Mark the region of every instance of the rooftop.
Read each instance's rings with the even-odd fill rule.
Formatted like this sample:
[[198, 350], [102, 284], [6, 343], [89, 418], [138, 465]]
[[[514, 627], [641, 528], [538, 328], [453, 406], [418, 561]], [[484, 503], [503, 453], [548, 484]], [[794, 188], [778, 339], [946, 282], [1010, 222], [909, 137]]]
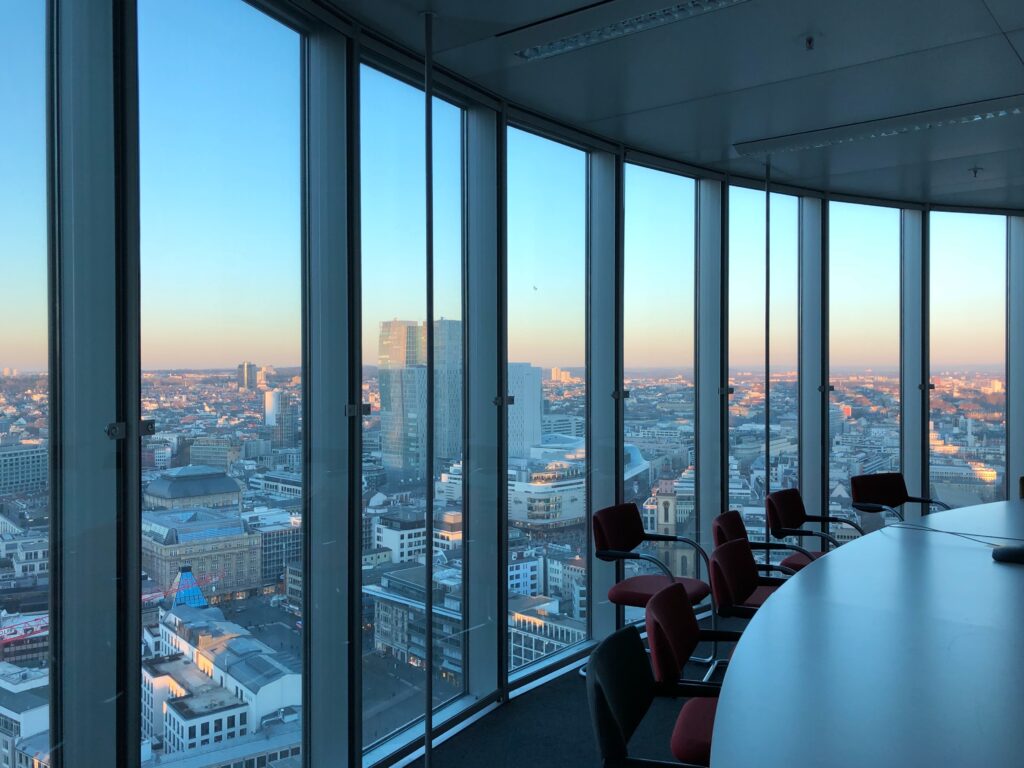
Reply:
[[218, 712], [246, 707], [245, 702], [231, 694], [227, 689], [211, 683], [209, 687], [199, 692], [180, 697], [167, 700], [167, 707], [177, 712], [182, 719], [189, 720], [197, 718], [203, 718]]
[[202, 507], [185, 509], [151, 510], [143, 511], [142, 532], [144, 536], [162, 545], [180, 544], [202, 540], [244, 535], [245, 531], [240, 514], [235, 509], [219, 510]]
[[226, 472], [218, 468], [202, 465], [190, 465], [165, 471], [145, 488], [146, 495], [164, 499], [182, 499], [224, 494], [238, 494], [241, 490], [240, 484], [235, 480], [227, 476]]

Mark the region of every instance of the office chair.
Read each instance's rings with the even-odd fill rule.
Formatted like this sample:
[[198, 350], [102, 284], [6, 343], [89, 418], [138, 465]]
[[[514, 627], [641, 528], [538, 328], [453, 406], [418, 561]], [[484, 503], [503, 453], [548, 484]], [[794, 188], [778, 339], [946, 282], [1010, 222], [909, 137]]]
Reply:
[[[766, 498], [766, 515], [770, 535], [780, 540], [790, 535], [801, 540], [806, 536], [814, 536], [821, 540], [822, 550], [817, 552], [803, 550], [800, 554], [812, 558], [798, 567], [806, 567], [812, 561], [826, 554], [830, 545], [837, 547], [841, 544], [834, 536], [826, 532], [805, 529], [801, 526], [808, 522], [830, 523], [834, 522], [848, 525], [863, 535], [864, 531], [858, 524], [846, 519], [807, 515], [799, 490], [794, 489], [785, 489], [769, 494]], [[792, 559], [788, 567], [794, 567], [799, 564]]]
[[[642, 517], [636, 504], [629, 502], [604, 508], [593, 514], [593, 530], [596, 557], [606, 561], [644, 560], [658, 567], [660, 574], [642, 574], [617, 581], [608, 591], [608, 600], [617, 605], [643, 608], [653, 595], [669, 584], [678, 583], [684, 587], [692, 605], [697, 605], [711, 595], [710, 584], [698, 579], [675, 576], [664, 562], [649, 554], [635, 551], [643, 542], [660, 541], [681, 543], [693, 547], [709, 570], [710, 562], [707, 553], [693, 539], [665, 534], [650, 533], [644, 530]], [[694, 662], [710, 665], [706, 676], [709, 680], [722, 660], [717, 657], [717, 644], [714, 644], [711, 656], [692, 658]], [[716, 612], [712, 598], [712, 621]]]
[[700, 642], [739, 642], [741, 632], [712, 629], [702, 629], [699, 625], [684, 588], [676, 583], [664, 588], [652, 597], [645, 610], [647, 636], [654, 677], [660, 695], [675, 696], [690, 696], [708, 686], [717, 689], [719, 684], [686, 680], [682, 676], [686, 664]]
[[760, 606], [784, 583], [784, 579], [759, 575], [749, 541], [742, 539], [736, 539], [716, 547], [710, 558], [712, 591], [718, 614], [723, 617], [751, 618]]
[[[657, 688], [639, 631], [635, 626], [628, 626], [603, 639], [588, 660], [586, 685], [591, 717], [603, 768], [642, 768], [646, 766], [678, 766], [680, 763], [629, 757], [628, 744], [650, 707], [657, 694]], [[693, 697], [684, 704], [677, 718], [670, 742], [671, 753], [688, 768], [705, 768], [709, 765], [714, 716], [717, 703], [717, 686], [700, 685], [684, 694]]]
[[[888, 472], [854, 476], [850, 478], [853, 508], [863, 512], [881, 513], [886, 511], [890, 512], [903, 521], [905, 516], [895, 508], [909, 502], [919, 503], [923, 505], [923, 513], [927, 515], [933, 505], [946, 510], [950, 509], [949, 505], [937, 500], [910, 496], [902, 472]], [[1022, 478], [1022, 498], [1024, 498], [1024, 478]]]
[[644, 608], [653, 595], [669, 583], [678, 583], [683, 585], [692, 604], [697, 605], [712, 593], [709, 585], [702, 580], [675, 576], [664, 562], [649, 554], [635, 551], [643, 542], [668, 541], [686, 544], [694, 548], [707, 565], [709, 561], [706, 552], [694, 541], [685, 537], [651, 533], [644, 531], [642, 517], [635, 503], [624, 503], [601, 509], [593, 515], [593, 532], [596, 549], [595, 554], [599, 559], [607, 561], [643, 560], [656, 565], [663, 574], [646, 574], [625, 578], [609, 588], [608, 599], [618, 605]]
[[764, 550], [767, 558], [770, 551], [787, 551], [794, 552], [778, 565], [769, 563], [757, 564], [758, 569], [769, 573], [777, 571], [786, 575], [791, 575], [813, 560], [812, 554], [800, 547], [780, 542], [751, 542], [741, 514], [735, 510], [729, 510], [718, 515], [712, 522], [712, 534], [715, 547], [733, 540], [745, 540], [749, 542], [752, 550]]

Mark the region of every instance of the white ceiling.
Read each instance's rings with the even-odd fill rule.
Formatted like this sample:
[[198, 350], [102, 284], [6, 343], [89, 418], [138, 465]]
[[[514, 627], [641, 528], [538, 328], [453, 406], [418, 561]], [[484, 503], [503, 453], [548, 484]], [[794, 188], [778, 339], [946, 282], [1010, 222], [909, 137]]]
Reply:
[[[755, 0], [547, 59], [525, 61], [515, 51], [669, 6], [673, 0], [510, 0], [501, 3], [482, 0], [333, 0], [340, 8], [369, 27], [417, 51], [422, 51], [423, 9], [435, 11], [435, 59], [441, 65], [522, 106], [635, 148], [713, 169], [758, 178], [764, 175], [763, 163], [737, 154], [735, 144], [1021, 94], [1024, 105], [1024, 0]], [[840, 193], [941, 204], [1024, 209], [1024, 115], [777, 155], [772, 158], [772, 177], [781, 182]], [[814, 50], [806, 50], [806, 37], [814, 36]]]

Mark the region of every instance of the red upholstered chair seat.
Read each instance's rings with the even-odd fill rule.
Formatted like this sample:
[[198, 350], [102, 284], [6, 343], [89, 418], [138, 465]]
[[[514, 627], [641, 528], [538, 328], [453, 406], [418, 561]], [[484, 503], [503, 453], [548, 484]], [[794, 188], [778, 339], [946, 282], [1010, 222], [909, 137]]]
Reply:
[[762, 585], [756, 587], [750, 595], [739, 604], [742, 606], [755, 609], [761, 607], [768, 597], [776, 591], [778, 587]]
[[810, 560], [802, 553], [797, 552], [787, 557], [781, 561], [781, 565], [794, 571], [798, 571], [826, 553], [818, 551], [816, 552], [811, 552], [812, 557]]
[[[609, 600], [616, 604], [638, 607], [645, 607], [653, 595], [668, 585], [668, 578], [662, 574], [647, 574], [628, 578], [615, 584], [609, 589], [608, 596]], [[710, 588], [708, 584], [699, 580], [682, 577], [676, 577], [675, 581], [684, 587], [692, 605], [698, 604], [710, 594]]]
[[705, 766], [709, 766], [714, 720], [718, 699], [713, 697], [689, 699], [682, 707], [672, 733], [670, 745], [673, 756], [682, 762]]

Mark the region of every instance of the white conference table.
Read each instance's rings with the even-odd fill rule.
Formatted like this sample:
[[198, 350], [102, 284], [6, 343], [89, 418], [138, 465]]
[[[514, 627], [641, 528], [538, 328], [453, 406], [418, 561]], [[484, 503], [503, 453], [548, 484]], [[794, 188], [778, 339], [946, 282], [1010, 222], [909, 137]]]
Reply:
[[[848, 543], [796, 574], [766, 602], [747, 626], [728, 666], [716, 713], [711, 758], [711, 768], [745, 768], [933, 766], [1024, 766], [1024, 565], [995, 563], [989, 546], [944, 533], [888, 527]], [[1009, 501], [935, 513], [911, 524], [978, 535], [1024, 538], [1024, 501]]]

